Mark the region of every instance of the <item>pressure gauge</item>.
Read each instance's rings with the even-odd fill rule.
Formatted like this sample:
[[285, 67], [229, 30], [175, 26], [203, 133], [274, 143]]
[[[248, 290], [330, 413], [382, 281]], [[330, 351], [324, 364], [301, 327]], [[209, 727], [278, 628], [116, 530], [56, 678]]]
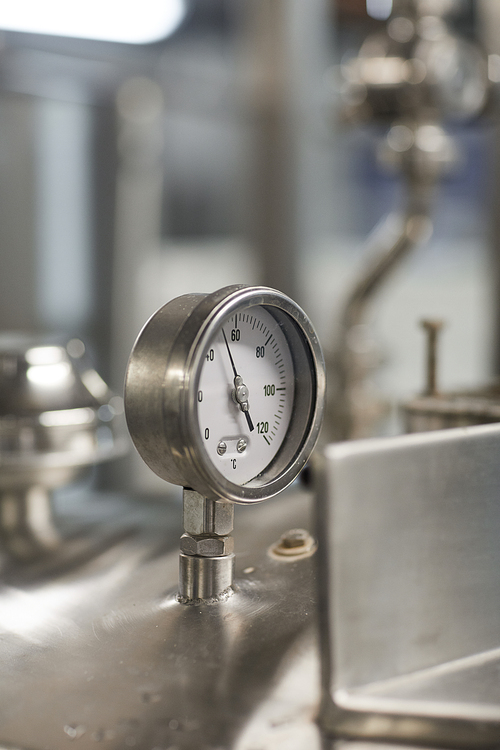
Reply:
[[207, 498], [244, 503], [255, 503], [275, 495], [294, 480], [309, 457], [318, 437], [323, 412], [325, 392], [325, 369], [318, 338], [306, 314], [287, 296], [268, 287], [229, 286], [209, 295], [185, 295], [170, 302], [156, 312], [143, 328], [132, 351], [126, 376], [125, 405], [127, 420], [132, 439], [146, 464], [163, 479], [192, 489]]

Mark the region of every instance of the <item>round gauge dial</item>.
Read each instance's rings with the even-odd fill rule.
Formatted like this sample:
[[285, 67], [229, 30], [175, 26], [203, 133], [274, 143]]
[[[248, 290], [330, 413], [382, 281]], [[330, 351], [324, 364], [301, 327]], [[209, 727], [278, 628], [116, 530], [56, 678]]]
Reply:
[[210, 459], [225, 478], [242, 485], [258, 475], [274, 458], [286, 437], [292, 413], [294, 397], [294, 368], [288, 342], [276, 319], [263, 306], [255, 306], [244, 312], [237, 312], [223, 324], [214, 339], [208, 344], [200, 372], [197, 395], [197, 410], [198, 424], [204, 447]]
[[309, 457], [318, 436], [324, 406], [325, 374], [321, 350], [312, 325], [301, 309], [289, 298], [277, 291], [263, 287], [232, 286], [208, 295], [185, 295], [165, 305], [147, 323], [134, 346], [126, 376], [125, 407], [130, 433], [143, 459], [158, 475], [171, 482], [194, 489], [202, 495], [245, 503], [257, 502], [275, 494], [292, 482]]

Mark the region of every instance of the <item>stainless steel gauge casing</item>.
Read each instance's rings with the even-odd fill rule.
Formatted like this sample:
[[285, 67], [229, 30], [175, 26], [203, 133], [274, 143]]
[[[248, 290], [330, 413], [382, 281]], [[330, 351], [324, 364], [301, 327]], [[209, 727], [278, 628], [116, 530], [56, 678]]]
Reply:
[[[316, 333], [304, 312], [288, 296], [269, 288], [234, 285], [206, 295], [191, 294], [176, 298], [158, 310], [144, 326], [133, 348], [126, 375], [125, 390], [125, 408], [127, 421], [134, 444], [145, 462], [157, 475], [169, 482], [194, 489], [205, 497], [243, 503], [259, 502], [280, 492], [294, 480], [308, 459], [318, 438], [323, 412], [326, 387], [324, 361]], [[206, 453], [197, 423], [196, 399], [201, 368], [209, 344], [231, 316], [257, 306], [261, 306], [275, 319], [286, 340], [292, 359], [295, 374], [293, 408], [285, 438], [273, 459], [255, 478], [243, 484], [234, 483], [221, 474]]]

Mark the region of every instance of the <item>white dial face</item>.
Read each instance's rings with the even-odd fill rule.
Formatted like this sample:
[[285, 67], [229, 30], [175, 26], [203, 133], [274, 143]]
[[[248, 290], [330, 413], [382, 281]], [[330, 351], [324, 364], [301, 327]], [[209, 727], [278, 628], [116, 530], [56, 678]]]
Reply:
[[203, 445], [211, 461], [224, 477], [235, 484], [243, 485], [256, 477], [266, 468], [276, 455], [286, 435], [291, 416], [294, 397], [294, 369], [287, 340], [277, 320], [262, 306], [254, 306], [237, 313], [227, 319], [206, 349], [200, 373], [197, 396], [197, 419]]

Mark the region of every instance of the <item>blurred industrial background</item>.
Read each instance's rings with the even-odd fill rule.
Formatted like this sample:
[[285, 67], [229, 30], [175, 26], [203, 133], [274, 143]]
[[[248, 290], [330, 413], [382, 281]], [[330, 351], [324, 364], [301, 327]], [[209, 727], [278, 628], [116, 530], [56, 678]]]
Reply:
[[[6, 20], [0, 42], [0, 329], [75, 335], [85, 340], [99, 371], [117, 393], [121, 393], [127, 358], [141, 325], [158, 306], [186, 291], [210, 291], [229, 283], [263, 283], [292, 295], [313, 319], [328, 357], [334, 355], [342, 309], [372, 250], [369, 236], [383, 218], [403, 207], [402, 173], [379, 154], [392, 120], [362, 107], [349, 91], [349, 68], [368, 36], [385, 33], [393, 3], [385, 0], [187, 0], [172, 4], [173, 24], [136, 43], [113, 39], [108, 30], [96, 30], [96, 40], [48, 33], [29, 33]], [[423, 390], [425, 350], [421, 318], [444, 320], [439, 367], [441, 388], [466, 388], [485, 383], [499, 368], [498, 135], [496, 85], [500, 78], [500, 12], [495, 0], [430, 3], [419, 15], [443, 17], [448, 41], [457, 35], [475, 47], [476, 56], [455, 59], [446, 84], [452, 92], [472, 90], [473, 105], [457, 101], [439, 111], [439, 123], [453, 139], [454, 163], [437, 178], [429, 213], [433, 226], [420, 233], [414, 250], [393, 271], [366, 311], [366, 325], [358, 329], [354, 348], [369, 360], [365, 380], [382, 405], [373, 432], [399, 432], [394, 406]], [[389, 33], [394, 43], [407, 44], [404, 26]], [[427, 40], [444, 35], [443, 26], [427, 32]], [[141, 3], [129, 3], [132, 12], [143, 16]], [[408, 15], [411, 3], [399, 2], [401, 15]]]

